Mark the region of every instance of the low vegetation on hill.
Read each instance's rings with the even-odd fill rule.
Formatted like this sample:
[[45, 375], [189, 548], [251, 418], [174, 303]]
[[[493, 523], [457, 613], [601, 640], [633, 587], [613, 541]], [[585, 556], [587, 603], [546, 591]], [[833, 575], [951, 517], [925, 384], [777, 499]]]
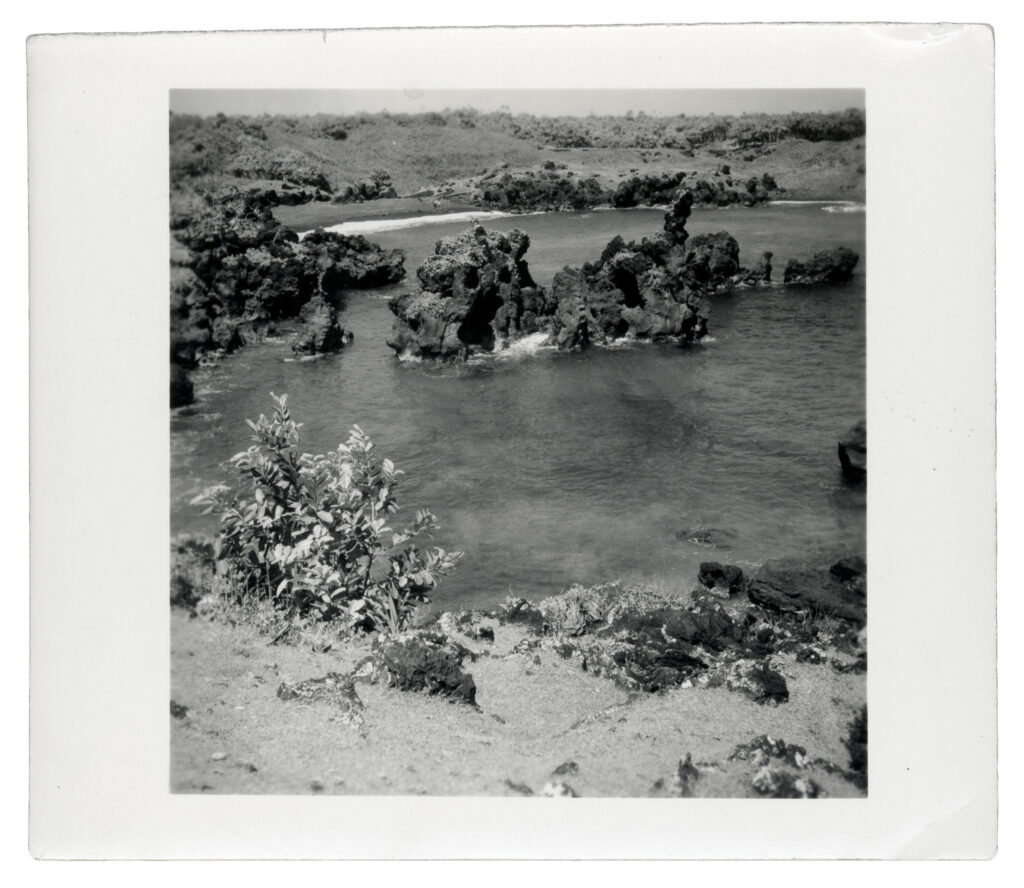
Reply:
[[565, 179], [595, 177], [602, 189], [615, 189], [619, 179], [639, 172], [710, 174], [727, 161], [744, 187], [750, 176], [775, 175], [781, 187], [830, 191], [825, 197], [862, 196], [864, 168], [863, 145], [865, 122], [863, 111], [852, 109], [838, 113], [746, 114], [739, 116], [624, 116], [550, 117], [461, 109], [419, 114], [375, 114], [291, 116], [170, 115], [171, 180], [179, 186], [207, 187], [232, 180], [268, 184], [314, 199], [352, 202], [399, 195], [466, 196], [477, 190], [494, 191], [486, 180], [539, 166], [566, 170]]

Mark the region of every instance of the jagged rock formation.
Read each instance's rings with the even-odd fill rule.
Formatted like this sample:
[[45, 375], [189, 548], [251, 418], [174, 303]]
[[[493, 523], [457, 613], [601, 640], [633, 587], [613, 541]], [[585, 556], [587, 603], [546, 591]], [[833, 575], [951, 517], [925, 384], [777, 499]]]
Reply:
[[502, 342], [540, 330], [554, 306], [545, 290], [535, 285], [524, 257], [529, 247], [529, 236], [515, 228], [507, 234], [487, 231], [479, 225], [463, 233], [439, 240], [434, 252], [417, 271], [423, 290], [398, 295], [388, 303], [396, 318], [388, 345], [398, 353], [431, 358], [465, 358], [475, 351], [492, 351]]
[[859, 255], [854, 251], [845, 247], [839, 247], [817, 253], [805, 264], [793, 258], [788, 262], [784, 271], [784, 284], [809, 284], [842, 283], [849, 281], [859, 260]]
[[579, 348], [628, 336], [646, 339], [697, 340], [706, 334], [710, 304], [708, 297], [725, 278], [721, 271], [726, 265], [734, 273], [728, 257], [738, 255], [738, 244], [726, 233], [701, 236], [688, 246], [685, 224], [693, 203], [691, 192], [682, 192], [666, 213], [663, 232], [636, 243], [617, 237], [607, 245], [598, 261], [576, 269], [566, 268], [555, 276], [551, 289], [558, 305], [552, 324], [552, 340], [561, 348]]
[[278, 224], [271, 211], [279, 201], [275, 192], [258, 189], [248, 191], [230, 190], [212, 195], [177, 196], [171, 222], [171, 399], [173, 407], [191, 401], [189, 374], [205, 353], [233, 350], [276, 321], [297, 318], [306, 303], [315, 302], [309, 314], [319, 327], [306, 336], [298, 351], [329, 351], [345, 339], [335, 315], [343, 306], [343, 293], [349, 289], [374, 287], [396, 282], [404, 276], [404, 254], [399, 250], [385, 251], [361, 237], [314, 231], [301, 240], [295, 232]]
[[739, 244], [726, 231], [689, 238], [685, 227], [694, 201], [690, 191], [679, 194], [665, 215], [663, 231], [636, 243], [613, 238], [596, 262], [562, 270], [555, 276], [550, 292], [534, 283], [524, 258], [530, 238], [517, 228], [506, 234], [489, 232], [480, 226], [437, 242], [434, 253], [417, 272], [423, 289], [394, 297], [389, 306], [397, 317], [388, 344], [401, 355], [448, 359], [466, 358], [475, 351], [491, 351], [523, 335], [547, 330], [551, 342], [561, 349], [577, 349], [626, 337], [687, 342], [706, 336], [711, 295], [736, 288], [761, 285], [771, 277], [770, 253], [764, 254], [754, 271], [739, 266]]

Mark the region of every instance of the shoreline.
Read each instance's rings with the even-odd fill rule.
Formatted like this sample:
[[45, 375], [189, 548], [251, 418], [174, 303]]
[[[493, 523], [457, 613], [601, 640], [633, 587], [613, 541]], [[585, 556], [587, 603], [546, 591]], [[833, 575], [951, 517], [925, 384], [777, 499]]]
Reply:
[[[641, 623], [667, 604], [694, 613], [749, 614], [747, 594], [728, 593], [718, 585], [714, 604], [699, 589], [679, 597], [614, 585], [584, 590], [578, 586], [537, 606], [518, 598], [493, 611], [444, 611], [402, 638], [442, 639], [459, 657], [473, 687], [472, 706], [454, 697], [359, 679], [377, 649], [371, 635], [339, 636], [323, 625], [281, 637], [276, 624], [236, 618], [200, 601], [195, 615], [175, 606], [171, 618], [171, 790], [177, 793], [263, 793], [389, 795], [572, 795], [586, 797], [864, 797], [864, 776], [851, 743], [856, 719], [866, 703], [864, 636], [820, 634], [804, 645], [806, 623], [775, 620], [768, 660], [786, 691], [780, 701], [757, 699], [746, 684], [701, 675], [664, 687], [636, 686], [634, 668], [614, 665], [622, 639], [638, 637], [620, 630], [602, 642], [600, 623], [576, 624], [575, 603], [612, 593], [627, 607], [641, 595]], [[291, 688], [314, 687], [325, 677], [353, 675], [345, 698], [295, 700]], [[712, 664], [716, 656], [706, 640], [690, 650]], [[615, 656], [603, 661], [601, 649]]]

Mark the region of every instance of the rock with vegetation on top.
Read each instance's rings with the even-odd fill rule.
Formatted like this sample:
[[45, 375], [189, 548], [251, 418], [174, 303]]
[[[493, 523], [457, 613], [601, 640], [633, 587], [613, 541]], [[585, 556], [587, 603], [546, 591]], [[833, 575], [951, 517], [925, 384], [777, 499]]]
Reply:
[[404, 276], [404, 253], [400, 250], [384, 250], [361, 237], [316, 230], [301, 240], [295, 232], [279, 224], [271, 210], [280, 202], [275, 192], [257, 188], [244, 191], [230, 187], [214, 194], [174, 195], [171, 224], [171, 364], [182, 369], [172, 372], [172, 403], [181, 404], [188, 398], [188, 372], [194, 369], [203, 355], [238, 348], [248, 336], [280, 320], [297, 318], [305, 305], [319, 296], [340, 311], [344, 290], [393, 284]]
[[337, 308], [322, 296], [316, 296], [303, 306], [300, 313], [304, 325], [291, 344], [294, 353], [304, 355], [328, 354], [340, 351], [352, 340], [352, 334], [344, 330], [339, 323]]
[[784, 271], [784, 283], [801, 285], [814, 284], [845, 283], [851, 279], [855, 268], [859, 261], [859, 255], [854, 251], [843, 246], [817, 253], [806, 264], [793, 258], [788, 262]]
[[843, 474], [849, 481], [860, 482], [866, 480], [867, 468], [867, 461], [866, 420], [861, 420], [848, 431], [838, 443], [838, 454]]
[[462, 669], [463, 660], [469, 653], [465, 648], [448, 640], [445, 636], [428, 632], [412, 632], [377, 640], [370, 655], [353, 672], [354, 677], [406, 691], [420, 691], [444, 697], [452, 701], [475, 705], [476, 686], [472, 676]]
[[387, 344], [400, 355], [447, 359], [463, 359], [476, 352], [492, 352], [518, 337], [540, 331], [554, 307], [545, 290], [534, 283], [524, 256], [529, 246], [529, 237], [518, 228], [506, 233], [490, 232], [478, 225], [460, 234], [444, 238], [436, 243], [434, 252], [417, 271], [421, 286], [418, 292], [399, 294], [388, 303], [396, 318]]

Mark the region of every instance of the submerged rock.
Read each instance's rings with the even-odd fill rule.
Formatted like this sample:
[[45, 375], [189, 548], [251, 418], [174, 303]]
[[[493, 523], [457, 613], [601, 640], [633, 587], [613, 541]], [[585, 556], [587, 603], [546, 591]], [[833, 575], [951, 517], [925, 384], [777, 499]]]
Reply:
[[843, 474], [848, 480], [855, 482], [861, 482], [866, 479], [867, 469], [867, 459], [866, 420], [861, 420], [848, 431], [838, 443], [838, 454]]
[[469, 653], [465, 648], [450, 641], [443, 635], [421, 632], [388, 637], [376, 642], [370, 655], [354, 671], [353, 676], [404, 691], [424, 691], [429, 694], [443, 696], [454, 702], [462, 702], [475, 706], [476, 687], [472, 676], [462, 670], [462, 662]]
[[851, 279], [855, 268], [859, 261], [859, 254], [845, 247], [838, 248], [817, 253], [806, 264], [793, 258], [788, 262], [784, 271], [784, 283], [801, 285], [835, 283], [844, 283]]

